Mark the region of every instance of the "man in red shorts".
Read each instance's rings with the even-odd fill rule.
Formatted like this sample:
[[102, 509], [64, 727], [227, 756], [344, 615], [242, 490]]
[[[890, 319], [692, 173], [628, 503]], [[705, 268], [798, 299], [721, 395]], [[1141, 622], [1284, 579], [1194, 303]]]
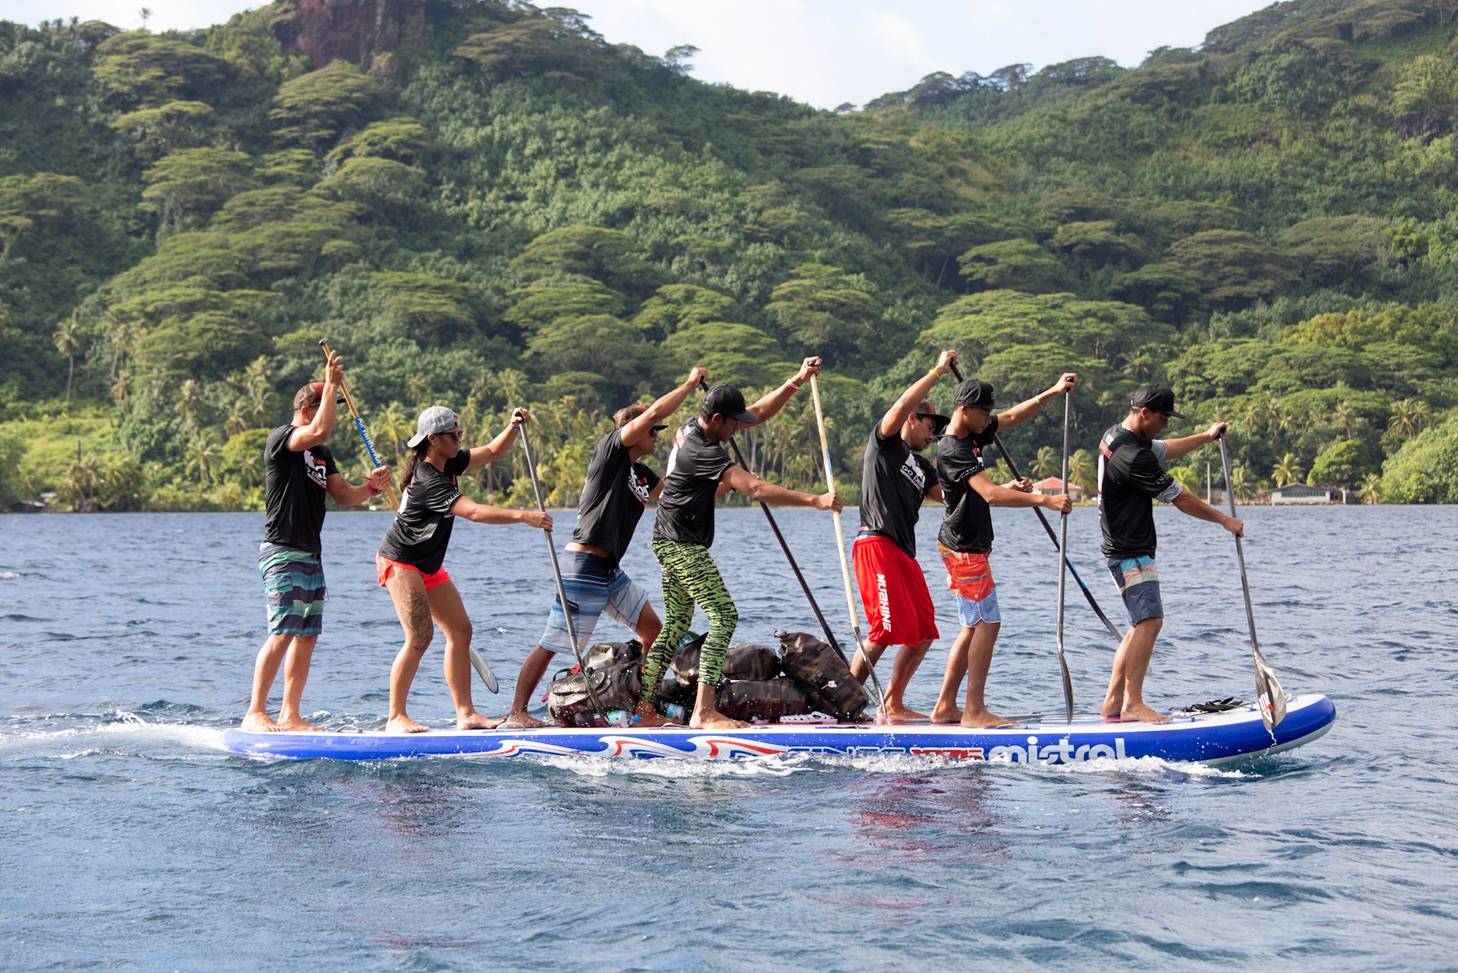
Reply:
[[[940, 436], [950, 419], [937, 413], [925, 396], [958, 360], [955, 350], [942, 352], [936, 367], [903, 392], [871, 433], [864, 455], [860, 510], [861, 524], [853, 549], [856, 576], [869, 625], [867, 653], [877, 661], [888, 645], [899, 645], [879, 718], [890, 723], [924, 720], [928, 717], [905, 707], [905, 688], [938, 634], [933, 604], [923, 572], [916, 559], [915, 529], [923, 500], [928, 496], [941, 501], [941, 492], [932, 463], [917, 454]], [[863, 684], [870, 671], [864, 657], [857, 653], [851, 671]]]

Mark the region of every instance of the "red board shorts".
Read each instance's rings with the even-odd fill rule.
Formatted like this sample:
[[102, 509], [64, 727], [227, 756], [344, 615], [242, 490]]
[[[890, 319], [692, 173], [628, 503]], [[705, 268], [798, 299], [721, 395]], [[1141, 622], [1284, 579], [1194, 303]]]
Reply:
[[875, 645], [915, 645], [939, 638], [932, 599], [921, 566], [893, 541], [883, 535], [867, 534], [857, 538], [853, 547], [853, 560], [864, 610], [869, 621], [868, 642]]
[[981, 623], [999, 624], [1001, 620], [995, 583], [987, 554], [954, 551], [938, 543], [938, 549], [947, 572], [949, 590], [955, 593], [960, 619], [964, 627], [972, 628]]
[[443, 567], [433, 572], [427, 573], [415, 566], [402, 562], [386, 558], [376, 554], [377, 579], [380, 587], [387, 587], [387, 581], [392, 570], [399, 569], [413, 571], [422, 577], [425, 589], [429, 590], [452, 580], [450, 575]]

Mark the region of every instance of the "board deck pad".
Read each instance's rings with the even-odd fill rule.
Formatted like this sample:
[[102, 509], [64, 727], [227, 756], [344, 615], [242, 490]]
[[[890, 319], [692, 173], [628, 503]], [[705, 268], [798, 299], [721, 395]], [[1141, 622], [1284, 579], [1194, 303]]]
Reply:
[[311, 759], [377, 760], [422, 757], [514, 757], [534, 755], [712, 759], [755, 758], [787, 753], [834, 755], [902, 754], [986, 761], [1059, 764], [1146, 757], [1217, 764], [1246, 760], [1308, 744], [1328, 731], [1336, 718], [1335, 705], [1323, 694], [1304, 694], [1290, 699], [1286, 718], [1269, 732], [1254, 704], [1212, 714], [1178, 714], [1166, 723], [1105, 723], [1093, 717], [1066, 723], [1041, 718], [1008, 728], [972, 730], [953, 725], [908, 724], [760, 725], [721, 732], [683, 727], [581, 728], [550, 727], [509, 730], [434, 730], [416, 735], [379, 732], [292, 732], [262, 733], [230, 729], [224, 733], [224, 747], [234, 752], [264, 759]]

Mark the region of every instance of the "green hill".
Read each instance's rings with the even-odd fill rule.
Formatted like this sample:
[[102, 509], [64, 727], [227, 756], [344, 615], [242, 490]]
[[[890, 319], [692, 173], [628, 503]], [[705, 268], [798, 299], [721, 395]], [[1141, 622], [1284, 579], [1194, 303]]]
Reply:
[[[345, 353], [352, 387], [382, 444], [403, 441], [419, 408], [438, 400], [461, 410], [470, 434], [489, 435], [517, 403], [535, 405], [553, 499], [574, 501], [591, 438], [618, 404], [666, 386], [695, 362], [748, 387], [778, 383], [802, 354], [823, 353], [833, 370], [825, 389], [842, 469], [855, 467], [867, 428], [892, 396], [950, 343], [1009, 400], [1042, 388], [1065, 367], [1085, 373], [1075, 432], [1088, 447], [1138, 381], [1167, 378], [1201, 418], [1231, 418], [1242, 484], [1310, 477], [1398, 500], [1458, 500], [1454, 245], [1458, 242], [1458, 75], [1453, 2], [1297, 0], [1214, 30], [1199, 50], [1160, 49], [1134, 70], [1095, 57], [1034, 72], [1015, 64], [988, 77], [935, 75], [856, 112], [834, 114], [689, 78], [685, 50], [656, 58], [598, 36], [572, 11], [487, 2], [284, 0], [203, 32], [157, 35], [92, 23], [0, 24], [0, 404], [0, 501], [57, 490], [65, 504], [111, 508], [256, 505], [263, 429], [285, 420], [290, 392], [318, 371], [320, 335]], [[813, 422], [799, 401], [746, 444], [761, 470], [800, 485], [816, 479]], [[1045, 415], [1008, 445], [1028, 460], [1053, 439], [1058, 417]], [[489, 471], [479, 489], [522, 501], [520, 466]], [[353, 470], [362, 463], [342, 428], [334, 442]]]

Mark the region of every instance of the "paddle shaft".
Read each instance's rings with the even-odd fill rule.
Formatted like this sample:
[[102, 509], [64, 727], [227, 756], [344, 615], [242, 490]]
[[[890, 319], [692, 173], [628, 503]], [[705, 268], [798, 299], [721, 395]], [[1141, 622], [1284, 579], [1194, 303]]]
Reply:
[[[383, 465], [370, 435], [348, 389], [347, 383], [341, 380], [340, 389], [352, 417], [353, 424], [366, 450], [373, 467], [377, 469]], [[386, 483], [385, 494], [393, 509], [398, 509], [399, 503], [392, 483]], [[333, 354], [326, 339], [320, 338], [319, 343], [327, 358]]]
[[[1067, 721], [1071, 723], [1073, 711], [1073, 698], [1071, 678], [1065, 654], [1064, 641], [1065, 585], [1067, 561], [1067, 535], [1069, 514], [1063, 513], [1060, 518], [1057, 624], [1056, 629], [1056, 649], [1061, 671], [1065, 700]], [[1071, 390], [1064, 395], [1065, 404], [1063, 428], [1062, 463], [1062, 480], [1064, 496], [1068, 497], [1068, 480], [1071, 395]]]
[[[1091, 608], [1116, 640], [1122, 640], [1122, 634], [1102, 610], [1089, 588], [1078, 573], [1075, 567], [1065, 554], [1064, 559], [1068, 569]], [[1019, 470], [997, 434], [994, 434], [994, 443], [1014, 478], [1022, 478]], [[1058, 537], [1040, 507], [1033, 509], [1049, 538], [1054, 544], [1058, 545]], [[953, 363], [952, 370], [958, 381], [962, 381], [962, 375], [959, 368]]]
[[[832, 510], [834, 532], [849, 616], [858, 654], [866, 661], [870, 676], [881, 704], [884, 709], [884, 693], [875, 670], [875, 660], [866, 652], [854, 599], [850, 570], [845, 549], [840, 512]], [[821, 446], [828, 491], [835, 493], [835, 487], [826, 426], [823, 414], [816, 375], [810, 375], [810, 386]]]
[[[850, 664], [833, 633], [832, 629], [820, 608], [789, 547], [768, 505], [760, 500], [759, 505], [791, 568], [808, 602], [830, 645], [848, 666]], [[728, 445], [734, 456], [735, 462], [748, 472], [752, 472], [732, 435], [728, 440]], [[701, 379], [700, 384], [701, 390], [708, 392], [708, 382]]]
[[[572, 614], [566, 594], [551, 528], [544, 531], [560, 606], [563, 612], [566, 633], [579, 669], [582, 673], [591, 703], [606, 725], [612, 725], [598, 697], [592, 682], [592, 675], [585, 663], [576, 638]], [[525, 422], [514, 420], [519, 433], [539, 512], [545, 513], [544, 497], [537, 474]]]
[[[1258, 644], [1248, 577], [1243, 555], [1243, 538], [1237, 533], [1234, 538], [1248, 624], [1258, 697], [1264, 696], [1267, 704], [1260, 707], [1263, 718], [1269, 731], [1284, 718], [1286, 707], [1283, 693], [1274, 673], [1265, 662]], [[1227, 500], [1230, 516], [1234, 518], [1236, 511], [1234, 493], [1231, 488], [1227, 449], [1223, 434], [1219, 439], [1223, 474], [1226, 486]]]

